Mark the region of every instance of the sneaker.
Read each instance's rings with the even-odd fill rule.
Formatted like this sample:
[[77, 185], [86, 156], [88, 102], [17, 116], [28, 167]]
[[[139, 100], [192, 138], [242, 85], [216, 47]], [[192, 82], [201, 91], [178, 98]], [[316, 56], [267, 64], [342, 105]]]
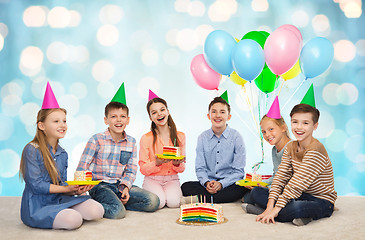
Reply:
[[241, 207], [246, 214], [247, 212], [247, 206], [248, 204], [247, 203], [243, 203], [241, 206]]
[[243, 210], [245, 212], [249, 214], [259, 215], [263, 213], [265, 209], [263, 209], [255, 205], [251, 204], [243, 203], [241, 206], [241, 207]]
[[187, 204], [196, 203], [198, 202], [197, 197], [197, 195], [193, 195], [195, 196], [182, 196], [180, 200], [180, 205], [184, 205]]
[[303, 226], [307, 224], [312, 221], [312, 218], [297, 218], [293, 220], [292, 223], [297, 226]]

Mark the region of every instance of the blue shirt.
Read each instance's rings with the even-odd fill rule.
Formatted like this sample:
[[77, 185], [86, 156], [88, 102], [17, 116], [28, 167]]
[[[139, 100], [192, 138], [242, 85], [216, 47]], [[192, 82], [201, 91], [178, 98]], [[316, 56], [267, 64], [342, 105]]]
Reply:
[[[49, 192], [50, 185], [52, 182], [50, 177], [44, 165], [43, 157], [37, 144], [33, 143], [30, 143], [25, 146], [22, 157], [25, 162], [25, 173], [24, 171], [25, 188], [22, 196], [21, 207], [21, 220], [28, 226], [39, 228], [52, 228], [53, 222], [57, 214], [62, 210], [73, 206], [89, 199], [89, 196], [73, 196], [60, 193], [55, 193], [53, 194]], [[50, 146], [49, 150], [51, 155], [55, 162], [61, 178], [60, 185], [65, 185], [64, 181], [68, 180], [67, 179], [68, 156], [65, 150], [58, 145], [54, 155]]]
[[196, 153], [196, 161], [195, 168], [197, 177], [202, 186], [208, 181], [216, 180], [220, 182], [223, 188], [227, 187], [233, 184], [237, 181], [244, 178], [245, 173], [244, 169], [246, 162], [246, 153], [243, 139], [238, 132], [227, 125], [227, 127], [219, 138], [215, 135], [212, 129], [204, 131], [198, 138]]

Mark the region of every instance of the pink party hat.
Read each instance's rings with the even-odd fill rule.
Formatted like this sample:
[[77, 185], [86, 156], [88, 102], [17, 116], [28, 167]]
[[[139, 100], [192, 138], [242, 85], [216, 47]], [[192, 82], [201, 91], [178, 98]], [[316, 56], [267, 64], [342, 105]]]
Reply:
[[275, 119], [280, 119], [281, 117], [279, 104], [278, 97], [277, 95], [269, 110], [267, 114], [266, 115], [267, 117]]
[[47, 84], [46, 89], [42, 105], [42, 109], [49, 109], [56, 108], [60, 108], [54, 94], [50, 85], [48, 81]]
[[159, 98], [153, 91], [149, 90], [149, 96], [148, 101], [149, 101], [155, 98]]

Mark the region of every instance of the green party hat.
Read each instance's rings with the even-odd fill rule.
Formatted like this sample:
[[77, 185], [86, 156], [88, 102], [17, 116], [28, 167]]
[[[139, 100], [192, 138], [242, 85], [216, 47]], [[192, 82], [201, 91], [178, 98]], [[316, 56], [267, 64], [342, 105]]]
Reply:
[[229, 105], [228, 96], [227, 89], [223, 94], [222, 93], [220, 97], [223, 98]]
[[316, 108], [315, 103], [315, 99], [314, 95], [313, 84], [311, 84], [311, 85], [307, 92], [303, 98], [301, 102], [301, 104], [306, 104], [311, 106], [315, 108]]
[[118, 102], [122, 103], [126, 105], [126, 99], [125, 92], [124, 81], [116, 93], [111, 101], [112, 102]]

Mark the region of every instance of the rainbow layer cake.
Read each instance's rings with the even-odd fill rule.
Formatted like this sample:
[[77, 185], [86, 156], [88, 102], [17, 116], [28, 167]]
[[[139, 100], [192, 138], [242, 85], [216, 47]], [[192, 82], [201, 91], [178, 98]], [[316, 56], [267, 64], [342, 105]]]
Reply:
[[74, 174], [74, 181], [92, 181], [92, 172], [90, 171], [76, 171]]
[[163, 147], [163, 156], [164, 156], [180, 157], [181, 155], [181, 151], [180, 147], [164, 146]]
[[222, 206], [210, 203], [192, 203], [194, 204], [189, 204], [181, 205], [180, 208], [180, 217], [179, 221], [182, 222], [209, 222], [220, 223], [224, 221], [223, 211]]

